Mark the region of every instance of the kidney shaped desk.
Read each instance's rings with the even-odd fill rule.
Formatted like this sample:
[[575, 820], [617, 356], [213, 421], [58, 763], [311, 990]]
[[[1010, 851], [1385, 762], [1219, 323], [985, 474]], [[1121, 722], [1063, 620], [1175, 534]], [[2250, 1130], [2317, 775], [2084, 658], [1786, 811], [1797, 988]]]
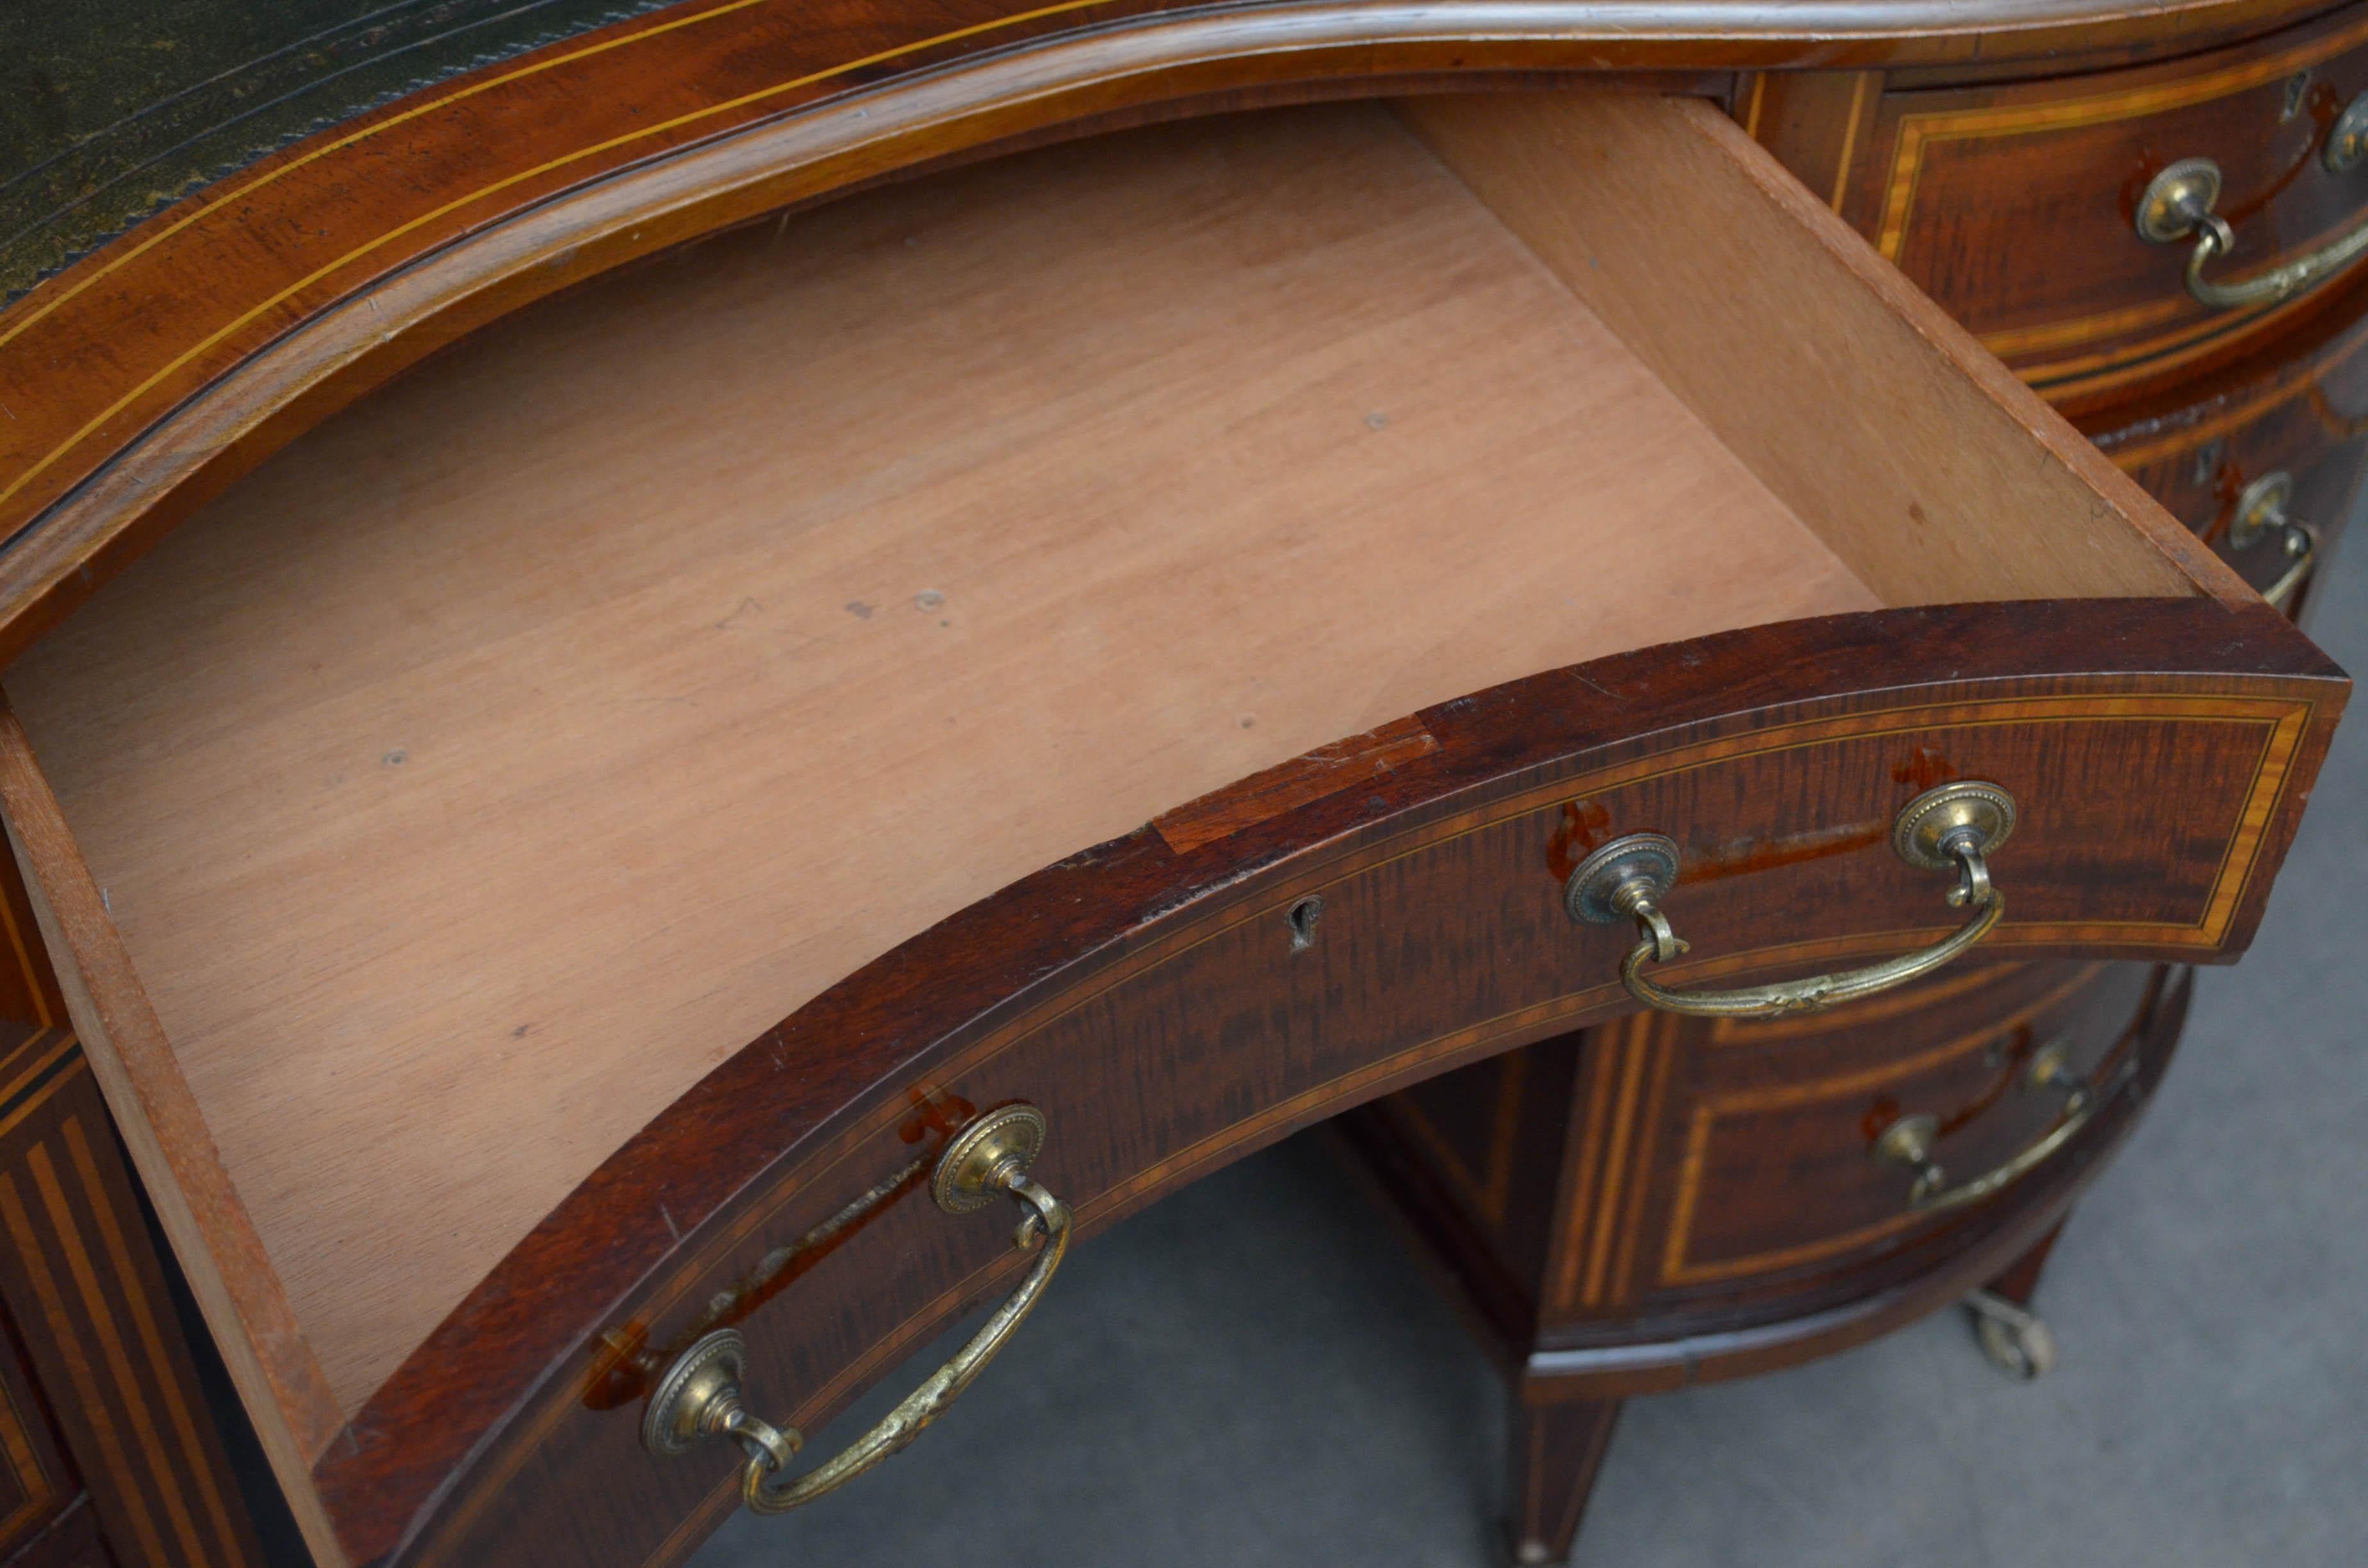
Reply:
[[[140, 34], [35, 39], [45, 84], [0, 336], [1, 804], [63, 1007], [311, 1549], [323, 1564], [676, 1562], [732, 1508], [789, 1509], [895, 1452], [985, 1369], [1080, 1238], [1244, 1153], [1358, 1104], [1583, 1029], [1537, 1189], [1566, 1152], [1663, 1228], [1582, 1233], [1566, 1290], [1600, 1329], [1659, 1279], [1738, 1334], [1735, 1371], [1869, 1333], [1997, 1275], [2045, 1234], [2161, 1065], [2044, 1028], [2003, 1055], [1952, 1043], [2050, 1008], [2165, 1016], [2153, 965], [2230, 960], [2253, 935], [2348, 684], [2263, 594], [2329, 542], [2294, 487], [2251, 496], [2248, 540], [2198, 537], [2032, 390], [2090, 414], [2300, 332], [2343, 258], [2293, 220], [2286, 294], [2211, 305], [2271, 230], [2198, 173], [2110, 152], [2114, 231], [2071, 328], [2026, 298], [1968, 305], [1963, 125], [2024, 103], [1977, 77], [2237, 51], [2280, 107], [2292, 73], [2248, 42], [2294, 7], [2056, 5], [1989, 33], [1962, 6], [946, 4], [689, 3], [621, 19], [404, 6], [120, 115]], [[1627, 1121], [1715, 1097], [1724, 1119], [1686, 1163], [1646, 1166]], [[2303, 91], [2294, 202], [2325, 199], [2344, 128]], [[1769, 1258], [1839, 1234], [1874, 1261], [1802, 1290]], [[1896, 1007], [1914, 1026], [1804, 1053], [1752, 1041]], [[1852, 161], [1914, 122], [1930, 151], [1904, 195]], [[916, 1392], [868, 1434], [829, 1418], [892, 1373]], [[1004, 1302], [942, 1369], [899, 1363], [988, 1300]], [[2006, 1109], [1968, 1142], [1935, 1113], [1995, 1079]], [[1870, 1073], [1912, 1087], [1880, 1126], [1835, 1081]]]

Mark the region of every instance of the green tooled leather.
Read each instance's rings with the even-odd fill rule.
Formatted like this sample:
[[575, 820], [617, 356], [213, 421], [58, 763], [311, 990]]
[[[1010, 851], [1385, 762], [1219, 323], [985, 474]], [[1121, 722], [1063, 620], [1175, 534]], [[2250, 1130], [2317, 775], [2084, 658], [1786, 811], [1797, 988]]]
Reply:
[[668, 0], [0, 0], [0, 301], [10, 298], [194, 188], [246, 166], [281, 146], [436, 81], [665, 5]]

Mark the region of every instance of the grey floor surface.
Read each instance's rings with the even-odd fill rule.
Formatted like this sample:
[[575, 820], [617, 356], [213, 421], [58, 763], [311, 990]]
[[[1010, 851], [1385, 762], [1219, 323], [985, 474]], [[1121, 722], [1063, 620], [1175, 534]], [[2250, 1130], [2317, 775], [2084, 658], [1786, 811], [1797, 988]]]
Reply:
[[[2343, 729], [2256, 944], [2241, 968], [2203, 972], [2180, 1060], [2137, 1135], [2073, 1217], [2040, 1295], [2063, 1352], [2053, 1377], [2014, 1387], [1986, 1367], [1953, 1310], [1861, 1350], [1784, 1373], [1634, 1403], [1623, 1416], [1575, 1557], [1579, 1564], [1961, 1568], [2099, 1563], [2178, 1568], [2368, 1566], [2368, 698]], [[1454, 1312], [1330, 1153], [1303, 1137], [1224, 1171], [1079, 1247], [1037, 1315], [976, 1387], [912, 1449], [842, 1494], [792, 1517], [734, 1519], [694, 1560], [697, 1568], [945, 1564], [1473, 1568], [1499, 1564], [1504, 1397]], [[2368, 673], [2368, 551], [2354, 546], [2322, 583], [2312, 634], [2347, 668]], [[815, 1437], [818, 1450], [846, 1437], [929, 1362], [917, 1358], [871, 1403]]]

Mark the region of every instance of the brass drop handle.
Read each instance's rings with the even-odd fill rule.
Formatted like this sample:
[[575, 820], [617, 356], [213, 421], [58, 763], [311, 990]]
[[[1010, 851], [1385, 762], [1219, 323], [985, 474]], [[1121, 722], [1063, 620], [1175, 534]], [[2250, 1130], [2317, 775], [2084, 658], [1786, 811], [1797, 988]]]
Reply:
[[2318, 531], [2312, 524], [2292, 517], [2288, 510], [2294, 486], [2290, 474], [2281, 470], [2250, 483], [2239, 495], [2227, 536], [2230, 548], [2240, 552], [2250, 549], [2274, 532], [2289, 562], [2281, 576], [2261, 593], [2266, 602], [2282, 609], [2315, 567]]
[[642, 1426], [643, 1443], [654, 1454], [669, 1457], [688, 1451], [705, 1437], [722, 1435], [737, 1439], [746, 1455], [741, 1488], [744, 1506], [758, 1515], [788, 1512], [836, 1489], [906, 1447], [973, 1382], [1037, 1303], [1064, 1255], [1072, 1222], [1069, 1209], [1026, 1175], [1045, 1137], [1045, 1117], [1033, 1106], [1015, 1104], [986, 1114], [958, 1135], [937, 1162], [931, 1190], [939, 1207], [952, 1214], [985, 1208], [998, 1192], [1010, 1197], [1024, 1210], [1014, 1244], [1039, 1256], [1020, 1286], [951, 1358], [871, 1428], [827, 1462], [791, 1479], [787, 1471], [803, 1439], [794, 1427], [776, 1426], [752, 1415], [743, 1403], [746, 1345], [736, 1330], [720, 1329], [700, 1338], [675, 1360], [651, 1397]]
[[[2233, 227], [2214, 210], [2222, 190], [2223, 172], [2211, 158], [2181, 158], [2160, 171], [2146, 187], [2136, 206], [2135, 229], [2149, 244], [2170, 244], [2195, 236], [2184, 278], [2189, 293], [2210, 309], [2224, 310], [2276, 303], [2323, 279], [2368, 250], [2368, 220], [2362, 220], [2320, 247], [2282, 265], [2232, 283], [2216, 282], [2203, 276], [2207, 266], [2237, 249]], [[2351, 100], [2331, 127], [2319, 161], [2331, 173], [2345, 173], [2368, 154], [2368, 93]]]
[[1700, 1017], [1754, 1017], [1808, 1012], [1892, 988], [1944, 966], [1979, 942], [2004, 915], [2005, 898], [1992, 884], [1985, 857], [2005, 844], [2017, 820], [2014, 800], [2001, 786], [1977, 780], [1963, 780], [1928, 790], [1907, 804], [1894, 823], [1893, 846], [1901, 858], [1921, 869], [1955, 869], [1958, 881], [1946, 895], [1948, 904], [1975, 912], [1963, 926], [1939, 943], [1868, 967], [1759, 986], [1721, 991], [1671, 989], [1657, 984], [1642, 972], [1645, 963], [1665, 963], [1689, 950], [1660, 907], [1678, 880], [1679, 846], [1664, 835], [1646, 833], [1625, 835], [1592, 852], [1565, 882], [1565, 908], [1574, 919], [1589, 925], [1634, 920], [1641, 937], [1621, 965], [1622, 983], [1637, 1000], [1665, 1011]]
[[1924, 1211], [1944, 1210], [1977, 1201], [1998, 1192], [2049, 1159], [2084, 1128], [2100, 1108], [2135, 1074], [2135, 1059], [2131, 1058], [2112, 1083], [2101, 1090], [2068, 1070], [2069, 1044], [2060, 1040], [2043, 1047], [2033, 1057], [2023, 1083], [2032, 1090], [2052, 1090], [2064, 1095], [2064, 1112], [2043, 1136], [2001, 1165], [1970, 1181], [1951, 1187], [1934, 1153], [1940, 1123], [1927, 1112], [1903, 1116], [1881, 1131], [1872, 1151], [1874, 1157], [1914, 1172], [1907, 1197], [1909, 1208]]

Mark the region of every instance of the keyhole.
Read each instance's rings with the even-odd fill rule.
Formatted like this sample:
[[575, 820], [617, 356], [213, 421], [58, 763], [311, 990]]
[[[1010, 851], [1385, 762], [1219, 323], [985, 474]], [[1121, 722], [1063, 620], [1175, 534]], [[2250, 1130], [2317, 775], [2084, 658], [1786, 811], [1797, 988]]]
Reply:
[[1324, 913], [1324, 900], [1313, 895], [1302, 899], [1292, 906], [1286, 918], [1292, 934], [1291, 949], [1294, 952], [1305, 950], [1313, 945], [1315, 930]]
[[2193, 460], [2192, 483], [2199, 487], [2210, 484], [2219, 472], [2225, 452], [2225, 442], [2215, 437], [2196, 449]]

